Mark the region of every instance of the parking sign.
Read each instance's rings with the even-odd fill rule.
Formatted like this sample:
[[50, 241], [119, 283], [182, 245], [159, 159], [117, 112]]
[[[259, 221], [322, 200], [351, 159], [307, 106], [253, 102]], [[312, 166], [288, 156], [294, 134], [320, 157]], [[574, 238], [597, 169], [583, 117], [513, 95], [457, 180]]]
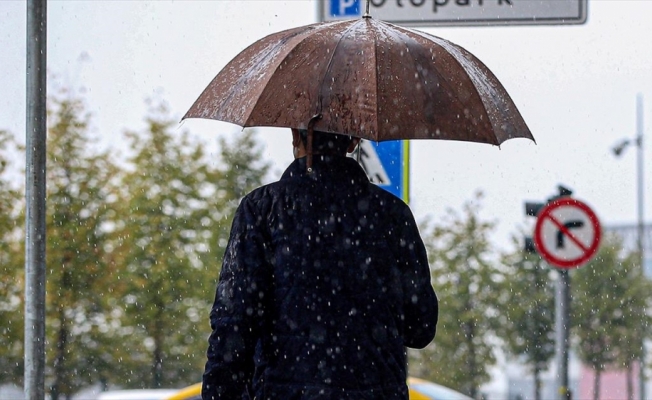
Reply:
[[332, 17], [343, 17], [360, 16], [360, 4], [361, 0], [330, 0], [330, 13]]
[[[428, 0], [370, 0], [369, 11], [373, 18], [405, 26], [479, 26], [532, 25], [553, 25], [584, 24], [587, 19], [587, 0]], [[318, 0], [318, 10], [321, 22], [361, 17], [367, 0]]]

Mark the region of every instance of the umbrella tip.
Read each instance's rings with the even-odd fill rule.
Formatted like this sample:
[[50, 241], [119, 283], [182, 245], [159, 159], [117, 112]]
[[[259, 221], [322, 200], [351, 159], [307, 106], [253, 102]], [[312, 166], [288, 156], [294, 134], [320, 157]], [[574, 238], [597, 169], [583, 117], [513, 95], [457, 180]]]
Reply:
[[364, 13], [363, 18], [371, 18], [371, 16], [369, 12], [370, 4], [370, 0], [367, 0], [366, 2], [366, 6], [365, 15]]

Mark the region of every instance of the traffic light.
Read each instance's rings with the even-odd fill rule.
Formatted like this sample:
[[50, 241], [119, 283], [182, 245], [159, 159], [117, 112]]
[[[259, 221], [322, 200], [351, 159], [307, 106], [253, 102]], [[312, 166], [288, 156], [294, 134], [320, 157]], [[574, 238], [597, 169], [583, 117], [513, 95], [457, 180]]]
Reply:
[[532, 216], [536, 217], [541, 209], [545, 206], [545, 203], [537, 202], [526, 202], [525, 205], [525, 214], [528, 216]]
[[537, 253], [533, 238], [531, 237], [525, 237], [524, 250], [525, 252], [533, 254]]
[[[537, 217], [539, 213], [543, 208], [547, 204], [557, 199], [564, 197], [571, 196], [573, 192], [572, 190], [560, 184], [557, 186], [559, 194], [551, 197], [547, 199], [546, 203], [540, 202], [525, 202], [525, 215], [528, 216]], [[535, 253], [537, 252], [535, 247], [533, 237], [525, 237], [524, 244], [524, 251], [528, 253]]]

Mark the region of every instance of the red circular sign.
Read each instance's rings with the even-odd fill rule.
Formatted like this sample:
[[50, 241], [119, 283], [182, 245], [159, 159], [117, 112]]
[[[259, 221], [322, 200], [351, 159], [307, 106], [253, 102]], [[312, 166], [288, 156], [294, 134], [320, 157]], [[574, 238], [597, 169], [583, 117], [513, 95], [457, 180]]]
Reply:
[[585, 203], [568, 197], [564, 197], [553, 201], [546, 205], [538, 215], [534, 235], [534, 243], [539, 254], [547, 261], [557, 267], [568, 269], [577, 267], [589, 261], [598, 249], [601, 237], [601, 229], [597, 216]]

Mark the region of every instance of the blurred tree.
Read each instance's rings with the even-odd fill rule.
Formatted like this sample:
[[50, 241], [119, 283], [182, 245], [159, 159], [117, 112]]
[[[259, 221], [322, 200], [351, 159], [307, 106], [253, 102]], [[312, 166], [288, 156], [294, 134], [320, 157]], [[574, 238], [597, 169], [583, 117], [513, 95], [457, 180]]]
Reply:
[[496, 283], [501, 277], [495, 266], [496, 262], [491, 259], [494, 253], [489, 236], [495, 224], [481, 221], [478, 215], [482, 193], [477, 193], [475, 200], [464, 204], [462, 216], [451, 210], [441, 226], [435, 226], [431, 233], [424, 235], [424, 241], [428, 249], [433, 281], [440, 303], [440, 313], [436, 339], [425, 350], [410, 351], [410, 371], [412, 375], [432, 380], [460, 391], [472, 397], [479, 396], [478, 387], [489, 380], [488, 368], [496, 363], [492, 345], [489, 339], [497, 301]]
[[502, 339], [508, 353], [521, 357], [525, 364], [530, 366], [534, 375], [535, 389], [535, 399], [541, 400], [541, 382], [540, 373], [546, 369], [555, 352], [555, 293], [554, 282], [550, 276], [551, 271], [549, 267], [544, 266], [539, 255], [535, 253], [528, 253], [523, 251], [518, 240], [525, 235], [520, 235], [512, 240], [515, 249], [513, 253], [504, 255], [502, 262], [506, 267], [504, 279], [497, 284], [496, 290], [498, 294], [496, 307], [498, 312], [494, 329], [498, 337]]
[[[68, 398], [83, 386], [98, 382], [103, 386], [141, 387], [180, 386], [199, 379], [205, 359], [208, 314], [233, 213], [242, 195], [261, 184], [270, 165], [262, 161], [262, 149], [255, 144], [255, 131], [247, 130], [231, 142], [220, 138], [218, 154], [206, 154], [204, 143], [192, 143], [187, 133], [173, 135], [169, 132], [176, 123], [169, 118], [164, 106], [153, 107], [144, 134], [128, 133], [134, 151], [125, 170], [118, 169], [113, 154], [92, 150], [94, 144], [88, 133], [90, 118], [81, 99], [62, 90], [49, 100], [47, 238], [47, 381], [51, 399]], [[0, 349], [0, 382], [20, 383], [23, 376], [23, 291], [24, 241], [19, 224], [20, 196], [3, 178], [7, 159], [0, 153], [0, 276], [0, 311], [2, 339]], [[5, 149], [12, 137], [0, 130], [0, 151]]]
[[23, 201], [18, 190], [13, 185], [8, 174], [8, 168], [10, 164], [10, 153], [6, 150], [18, 150], [12, 135], [8, 132], [0, 130], [0, 322], [0, 383], [10, 383], [21, 384], [23, 377], [24, 349], [23, 345], [24, 329], [23, 313], [24, 301], [23, 295], [24, 291], [24, 249], [21, 245], [23, 238], [22, 222], [20, 212]]
[[210, 269], [211, 281], [216, 284], [224, 250], [228, 241], [233, 216], [241, 198], [250, 191], [262, 185], [263, 181], [269, 170], [270, 164], [263, 160], [262, 148], [255, 142], [256, 132], [252, 129], [245, 129], [242, 133], [237, 135], [232, 141], [227, 141], [223, 136], [218, 139], [219, 152], [218, 157], [217, 173], [213, 175], [214, 181], [210, 182], [212, 196], [209, 197], [209, 204], [202, 217], [206, 221], [210, 221], [204, 226], [210, 229], [210, 236], [209, 251], [201, 253], [203, 264], [210, 268], [218, 267], [214, 269]]
[[187, 132], [170, 132], [177, 123], [169, 117], [167, 108], [162, 104], [154, 104], [148, 117], [146, 131], [126, 134], [134, 154], [129, 159], [129, 170], [122, 181], [122, 220], [117, 231], [120, 263], [124, 269], [120, 278], [124, 284], [125, 323], [128, 329], [124, 338], [128, 350], [123, 357], [121, 383], [128, 387], [145, 387], [178, 386], [199, 380], [205, 361], [208, 314], [213, 297], [221, 256], [230, 224], [232, 210], [243, 192], [259, 184], [267, 169], [254, 168], [261, 153], [253, 143], [252, 134], [245, 134], [232, 147], [222, 140], [219, 157], [205, 153], [205, 144], [192, 141]]
[[88, 132], [89, 116], [82, 101], [73, 94], [61, 91], [49, 99], [48, 109], [47, 190], [47, 214], [46, 218], [47, 240], [46, 263], [48, 269], [46, 306], [47, 318], [46, 373], [51, 399], [69, 398], [80, 388], [97, 381], [110, 372], [109, 350], [116, 345], [107, 346], [106, 301], [107, 278], [112, 271], [107, 262], [107, 239], [113, 214], [111, 203], [115, 196], [114, 177], [118, 171], [107, 151], [92, 151], [94, 143]]
[[644, 278], [642, 270], [634, 254], [624, 255], [622, 241], [615, 236], [608, 236], [604, 238], [596, 256], [584, 266], [574, 272], [572, 284], [572, 320], [575, 326], [574, 332], [577, 337], [577, 349], [580, 359], [595, 370], [595, 378], [593, 391], [595, 399], [599, 398], [601, 373], [608, 367], [616, 368], [620, 367], [629, 370], [628, 389], [628, 397], [633, 399], [633, 388], [631, 374], [633, 362], [641, 356], [641, 345], [643, 337], [650, 338], [651, 316], [644, 311], [650, 304], [650, 295], [652, 289], [648, 280]]
[[642, 355], [643, 350], [642, 343], [649, 340], [652, 336], [652, 317], [648, 312], [652, 302], [652, 282], [646, 277], [640, 264], [640, 258], [637, 251], [626, 255], [621, 264], [622, 271], [621, 275], [624, 281], [625, 293], [622, 303], [624, 325], [617, 328], [619, 332], [615, 345], [617, 354], [616, 364], [627, 371], [627, 390], [629, 398], [634, 398], [634, 367]]
[[175, 386], [196, 380], [203, 361], [203, 349], [198, 344], [203, 334], [192, 327], [191, 318], [207, 305], [199, 299], [210, 299], [209, 292], [203, 283], [207, 278], [197, 259], [198, 247], [197, 233], [203, 231], [200, 213], [207, 208], [207, 201], [202, 194], [205, 182], [213, 177], [214, 173], [204, 161], [204, 145], [191, 142], [187, 132], [171, 133], [175, 123], [169, 116], [165, 104], [153, 105], [146, 119], [147, 128], [141, 133], [127, 132], [126, 136], [134, 153], [128, 159], [127, 171], [121, 182], [120, 221], [116, 230], [119, 259], [115, 261], [122, 268], [119, 278], [122, 284], [118, 294], [124, 307], [123, 329], [125, 349], [121, 362], [119, 381], [122, 386], [139, 388]]

